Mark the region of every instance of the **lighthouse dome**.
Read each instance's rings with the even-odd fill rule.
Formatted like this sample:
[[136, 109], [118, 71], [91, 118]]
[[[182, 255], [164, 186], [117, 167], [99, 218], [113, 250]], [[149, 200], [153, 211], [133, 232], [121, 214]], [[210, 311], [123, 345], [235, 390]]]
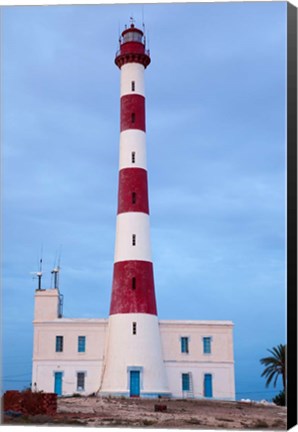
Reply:
[[134, 24], [131, 24], [130, 27], [122, 32], [122, 43], [131, 42], [138, 42], [143, 43], [143, 32], [134, 26]]

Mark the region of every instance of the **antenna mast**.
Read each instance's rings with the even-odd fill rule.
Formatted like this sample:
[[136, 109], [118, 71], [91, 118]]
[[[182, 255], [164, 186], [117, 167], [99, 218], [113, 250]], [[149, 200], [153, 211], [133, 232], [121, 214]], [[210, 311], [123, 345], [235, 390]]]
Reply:
[[51, 272], [54, 276], [54, 287], [55, 289], [59, 289], [59, 275], [60, 267], [58, 266], [54, 268]]
[[42, 258], [40, 258], [40, 266], [39, 270], [36, 274], [38, 278], [38, 290], [41, 290], [41, 286], [42, 270]]
[[57, 266], [56, 267], [54, 262], [54, 267], [51, 273], [54, 277], [54, 288], [58, 290], [59, 290], [59, 277], [60, 267], [61, 251], [61, 247], [60, 245], [60, 249], [59, 253]]
[[142, 27], [144, 38], [144, 44], [146, 48], [146, 33], [145, 20], [144, 15], [145, 17], [144, 9], [144, 5], [142, 5]]
[[53, 271], [52, 269], [51, 273], [54, 277], [54, 289], [57, 289], [58, 291], [59, 296], [58, 311], [58, 318], [62, 318], [63, 314], [63, 294], [60, 293], [59, 286], [59, 276], [60, 270], [61, 248], [61, 244], [60, 247], [59, 253], [57, 266], [55, 265], [56, 261], [56, 259], [55, 259]]
[[144, 12], [144, 8], [142, 5], [142, 26], [144, 31], [145, 31], [145, 27]]
[[42, 250], [41, 248], [41, 253], [39, 261], [39, 270], [36, 272], [29, 272], [34, 275], [33, 278], [34, 280], [35, 278], [36, 275], [38, 279], [38, 288], [36, 289], [41, 290], [41, 283], [42, 273], [43, 275], [42, 270]]

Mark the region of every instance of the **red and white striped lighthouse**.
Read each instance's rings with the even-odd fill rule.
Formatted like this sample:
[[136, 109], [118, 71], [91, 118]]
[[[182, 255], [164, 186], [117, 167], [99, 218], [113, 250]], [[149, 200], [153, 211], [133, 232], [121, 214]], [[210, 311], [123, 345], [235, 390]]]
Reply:
[[120, 40], [120, 48], [116, 55], [115, 62], [121, 71], [120, 108], [120, 150], [118, 204], [113, 281], [107, 341], [100, 392], [105, 394], [148, 397], [169, 394], [162, 351], [157, 313], [151, 252], [146, 155], [145, 101], [144, 72], [150, 61], [149, 51], [146, 50], [144, 33], [133, 24], [123, 31]]

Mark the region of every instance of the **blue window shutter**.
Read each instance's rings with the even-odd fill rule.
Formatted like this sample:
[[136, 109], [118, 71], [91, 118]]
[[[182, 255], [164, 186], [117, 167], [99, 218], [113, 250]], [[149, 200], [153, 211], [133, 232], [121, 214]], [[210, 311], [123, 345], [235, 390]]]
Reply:
[[184, 353], [188, 353], [189, 351], [188, 337], [181, 337], [181, 352]]
[[189, 391], [190, 387], [189, 373], [182, 373], [182, 391]]
[[205, 354], [207, 354], [211, 353], [211, 337], [204, 337], [203, 340], [203, 350]]
[[79, 336], [78, 339], [78, 352], [85, 352], [86, 346], [86, 337], [84, 336]]

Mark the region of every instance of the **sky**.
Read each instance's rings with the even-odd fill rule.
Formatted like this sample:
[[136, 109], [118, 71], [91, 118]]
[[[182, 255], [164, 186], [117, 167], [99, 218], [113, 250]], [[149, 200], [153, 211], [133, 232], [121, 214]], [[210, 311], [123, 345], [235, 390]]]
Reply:
[[271, 400], [282, 388], [280, 379], [276, 388], [265, 386], [260, 360], [274, 346], [285, 342], [285, 298], [286, 106], [286, 2], [210, 3], [179, 4], [3, 7], [2, 12], [2, 275], [3, 348], [2, 371], [3, 389], [25, 389], [31, 382], [34, 292], [38, 284], [32, 273], [38, 270], [41, 255], [43, 260], [43, 288], [53, 287], [50, 273], [60, 256], [60, 288], [64, 298], [64, 316], [74, 318], [108, 318], [111, 291], [117, 204], [119, 132], [120, 73], [114, 62], [120, 33], [133, 15], [137, 26], [141, 26], [144, 18], [151, 63], [145, 72], [147, 140], [151, 235], [158, 314], [160, 319], [231, 320], [234, 324], [236, 399]]

